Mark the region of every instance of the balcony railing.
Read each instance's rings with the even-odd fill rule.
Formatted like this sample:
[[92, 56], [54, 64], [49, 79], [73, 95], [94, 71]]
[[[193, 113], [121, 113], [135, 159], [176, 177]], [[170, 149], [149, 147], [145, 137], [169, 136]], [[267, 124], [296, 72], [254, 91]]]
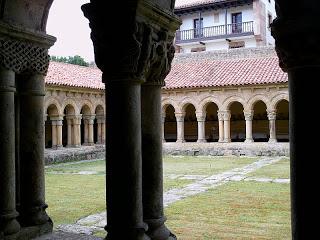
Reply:
[[209, 27], [199, 28], [187, 30], [177, 31], [176, 34], [176, 43], [190, 42], [195, 41], [203, 40], [207, 40], [223, 38], [240, 36], [244, 36], [253, 34], [253, 20], [248, 22], [236, 23], [232, 24], [222, 25]]

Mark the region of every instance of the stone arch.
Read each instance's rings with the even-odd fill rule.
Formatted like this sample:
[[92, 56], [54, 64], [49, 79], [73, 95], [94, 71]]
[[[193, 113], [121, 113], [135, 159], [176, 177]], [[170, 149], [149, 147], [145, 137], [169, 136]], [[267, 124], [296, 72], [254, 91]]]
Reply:
[[56, 106], [57, 110], [57, 115], [62, 115], [63, 113], [63, 109], [60, 104], [58, 100], [55, 98], [50, 98], [46, 100], [45, 103], [45, 108], [44, 106], [45, 113], [47, 113], [49, 106], [53, 105]]
[[105, 115], [105, 103], [103, 101], [99, 101], [95, 103], [94, 108], [95, 111], [94, 111], [97, 115], [97, 110], [98, 108], [98, 112], [101, 113], [103, 114], [101, 115]]
[[178, 104], [176, 104], [176, 102], [174, 100], [170, 99], [163, 99], [161, 105], [162, 113], [165, 113], [166, 112], [166, 108], [171, 105], [174, 109], [176, 112], [178, 108]]
[[289, 102], [289, 95], [287, 94], [281, 93], [283, 94], [279, 94], [273, 97], [271, 100], [270, 108], [267, 109], [273, 110], [276, 109], [278, 104], [281, 100], [285, 100]]
[[188, 102], [183, 105], [182, 106], [182, 112], [185, 113], [184, 120], [184, 137], [185, 141], [194, 142], [198, 140], [198, 125], [197, 116], [196, 114], [197, 110], [196, 106], [191, 103]]
[[90, 100], [86, 99], [82, 101], [81, 101], [80, 105], [81, 107], [79, 108], [81, 113], [84, 107], [86, 108], [86, 114], [84, 115], [91, 115], [93, 114], [95, 109], [94, 106]]
[[219, 111], [221, 109], [221, 105], [222, 105], [220, 101], [215, 97], [211, 96], [209, 96], [205, 98], [200, 101], [199, 106], [200, 111], [203, 113], [205, 112], [205, 110], [210, 103], [213, 103], [217, 105]]
[[62, 106], [63, 112], [68, 105], [73, 107], [74, 109], [74, 115], [79, 115], [80, 113], [79, 107], [78, 106], [74, 100], [69, 98], [69, 99], [64, 100], [64, 102]]
[[253, 101], [252, 108], [253, 113], [252, 118], [252, 137], [255, 142], [267, 142], [269, 139], [269, 123], [267, 113], [268, 105], [262, 100], [258, 100], [254, 102]]
[[245, 105], [246, 102], [242, 97], [238, 96], [232, 96], [227, 98], [223, 101], [222, 105], [221, 110], [229, 110], [230, 107], [232, 103], [236, 102], [240, 102], [238, 103], [242, 104], [242, 105], [245, 110], [246, 103]]
[[275, 121], [276, 129], [276, 137], [277, 141], [282, 142], [288, 142], [289, 140], [289, 101], [286, 99], [280, 99], [282, 100], [276, 102], [275, 108], [276, 112], [276, 117]]
[[271, 99], [268, 99], [265, 95], [259, 94], [257, 95], [255, 95], [251, 97], [244, 108], [247, 110], [252, 110], [254, 109], [254, 105], [258, 102], [261, 101], [266, 105], [267, 109], [269, 109], [271, 105], [270, 100]]
[[176, 142], [177, 140], [177, 123], [176, 119], [175, 112], [176, 111], [173, 105], [169, 103], [167, 103], [162, 107], [163, 111], [163, 117], [164, 123], [163, 121], [164, 140], [168, 142]]
[[208, 102], [207, 102], [202, 106], [203, 108], [203, 112], [207, 113], [206, 114], [205, 117], [205, 127], [204, 125], [205, 131], [205, 137], [206, 141], [211, 142], [217, 142], [219, 139], [219, 126], [218, 117], [219, 105], [212, 101]]
[[226, 105], [228, 110], [230, 111], [230, 116], [231, 114], [230, 121], [230, 140], [236, 142], [242, 142], [245, 140], [246, 136], [246, 128], [244, 114], [244, 104], [238, 101], [230, 101], [228, 105]]
[[198, 109], [198, 104], [195, 102], [196, 101], [188, 97], [183, 99], [182, 100], [180, 104], [179, 103], [179, 108], [177, 110], [182, 113], [183, 113], [187, 110], [186, 109], [190, 104], [194, 106], [196, 112], [197, 112], [199, 108]]

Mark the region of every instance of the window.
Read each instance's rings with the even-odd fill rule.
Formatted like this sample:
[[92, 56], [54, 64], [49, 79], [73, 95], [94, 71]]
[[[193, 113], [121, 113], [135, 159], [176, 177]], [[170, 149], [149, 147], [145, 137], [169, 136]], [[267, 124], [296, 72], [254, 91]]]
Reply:
[[233, 13], [232, 16], [232, 33], [241, 33], [242, 31], [242, 14], [241, 12], [239, 13]]
[[203, 18], [200, 19], [198, 18], [196, 19], [194, 19], [194, 38], [199, 38], [203, 36]]
[[220, 19], [219, 21], [219, 13], [214, 13], [214, 23], [219, 23]]

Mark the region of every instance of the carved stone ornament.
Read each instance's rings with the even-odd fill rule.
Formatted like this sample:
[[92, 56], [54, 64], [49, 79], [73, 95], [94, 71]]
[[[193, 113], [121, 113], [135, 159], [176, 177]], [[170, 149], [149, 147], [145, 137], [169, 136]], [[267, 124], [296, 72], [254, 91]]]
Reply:
[[34, 72], [46, 75], [48, 69], [50, 58], [48, 54], [48, 49], [39, 47], [29, 43], [15, 40], [11, 39], [0, 39], [0, 64], [4, 67], [13, 71], [17, 73], [26, 72]]
[[320, 49], [319, 45], [320, 39], [320, 27], [315, 22], [316, 20], [306, 16], [302, 16], [302, 17], [298, 19], [282, 18], [276, 18], [271, 25], [271, 35], [275, 38], [276, 50], [277, 54], [279, 58], [279, 64], [283, 71], [287, 72], [289, 70], [294, 68], [310, 66], [320, 66], [320, 59], [319, 61]]

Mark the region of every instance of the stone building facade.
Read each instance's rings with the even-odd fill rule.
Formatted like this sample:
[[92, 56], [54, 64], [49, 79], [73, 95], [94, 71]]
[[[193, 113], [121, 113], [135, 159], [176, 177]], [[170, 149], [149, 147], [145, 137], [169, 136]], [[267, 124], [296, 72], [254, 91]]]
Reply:
[[[237, 49], [201, 53], [177, 54], [173, 62], [172, 70], [166, 79], [166, 85], [162, 90], [163, 142], [256, 142], [278, 142], [289, 141], [289, 119], [287, 75], [280, 70], [275, 52], [273, 47]], [[77, 147], [84, 145], [105, 144], [105, 109], [104, 84], [100, 82], [101, 72], [96, 68], [90, 68], [55, 62], [51, 62], [46, 80], [45, 112], [46, 148], [58, 149], [62, 147]], [[223, 71], [223, 75], [213, 74], [212, 69]], [[265, 75], [271, 69], [271, 74]]]

